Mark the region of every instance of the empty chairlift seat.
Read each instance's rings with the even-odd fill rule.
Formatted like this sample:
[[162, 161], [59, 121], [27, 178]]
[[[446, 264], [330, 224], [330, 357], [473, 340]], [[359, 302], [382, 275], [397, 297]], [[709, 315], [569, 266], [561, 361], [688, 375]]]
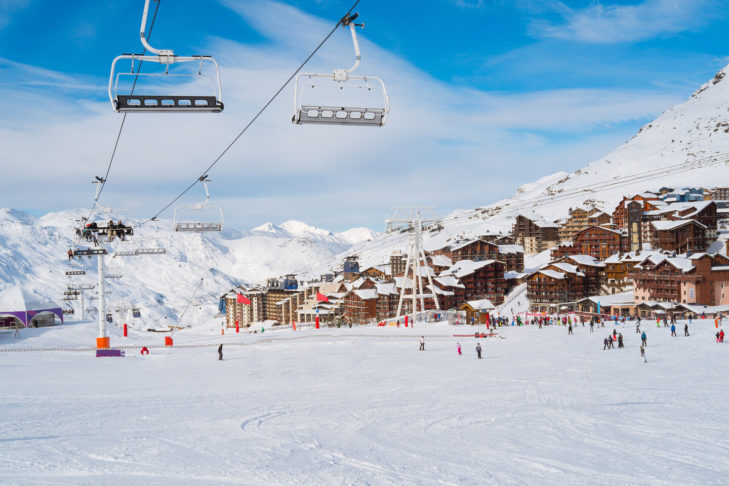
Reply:
[[[379, 78], [371, 76], [355, 76], [351, 74], [359, 65], [361, 59], [355, 27], [361, 27], [365, 25], [353, 23], [358, 15], [346, 16], [341, 22], [342, 26], [350, 28], [356, 56], [355, 64], [348, 69], [334, 69], [331, 74], [304, 73], [297, 75], [294, 85], [294, 114], [292, 121], [296, 124], [319, 124], [365, 126], [383, 126], [389, 114], [390, 108], [390, 101], [383, 81]], [[308, 98], [315, 98], [318, 103], [314, 105]], [[328, 99], [322, 99], [322, 95], [328, 95]], [[346, 103], [341, 103], [344, 99], [348, 99]], [[352, 95], [357, 94], [356, 100]]]
[[[151, 54], [123, 54], [115, 58], [112, 63], [108, 89], [110, 100], [115, 111], [124, 113], [131, 112], [209, 112], [218, 113], [223, 110], [222, 95], [219, 67], [216, 60], [209, 56], [177, 56], [171, 49], [157, 49], [149, 45], [145, 33], [150, 0], [145, 0], [140, 33], [140, 38], [143, 45]], [[169, 94], [169, 90], [178, 89], [202, 89], [200, 85], [204, 86], [207, 93], [190, 95]], [[156, 81], [157, 88], [168, 93], [152, 93], [144, 91], [151, 89], [147, 82], [150, 77]], [[117, 62], [129, 59], [131, 66], [129, 71], [117, 69]], [[142, 62], [156, 66], [157, 72], [140, 72]], [[141, 94], [134, 94], [135, 89], [141, 89]]]

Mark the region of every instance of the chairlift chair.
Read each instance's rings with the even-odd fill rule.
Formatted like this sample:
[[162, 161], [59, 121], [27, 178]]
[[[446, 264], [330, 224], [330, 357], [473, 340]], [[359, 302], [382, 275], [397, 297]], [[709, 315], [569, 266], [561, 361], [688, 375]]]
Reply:
[[[208, 205], [210, 197], [207, 182], [209, 182], [207, 175], [199, 177], [199, 181], [203, 183], [206, 195], [205, 201], [194, 205], [176, 207], [174, 213], [174, 230], [177, 232], [197, 232], [222, 231], [223, 227], [223, 213], [221, 207]], [[204, 218], [195, 217], [196, 214]]]
[[132, 316], [135, 318], [139, 318], [141, 317], [141, 313], [139, 308], [134, 307], [133, 309], [132, 307]]
[[[145, 34], [150, 0], [145, 0], [140, 32], [140, 39], [145, 49], [154, 54], [124, 54], [116, 57], [112, 63], [108, 90], [113, 109], [117, 112], [209, 112], [220, 113], [223, 109], [222, 92], [219, 67], [216, 60], [210, 56], [177, 56], [172, 49], [157, 49], [148, 44]], [[135, 80], [139, 77], [151, 77], [167, 79], [175, 78], [188, 80], [198, 78], [207, 78], [213, 87], [208, 95], [134, 94], [132, 90], [129, 94], [120, 94], [119, 80], [127, 76]], [[135, 72], [135, 64], [145, 62], [161, 64], [165, 68], [162, 73], [145, 73]], [[198, 63], [197, 74], [183, 73], [170, 73], [170, 66], [182, 63]], [[116, 63], [121, 60], [131, 60], [131, 68], [129, 72], [117, 71]], [[214, 73], [203, 74], [203, 66], [214, 68]]]
[[[357, 24], [353, 22], [359, 15], [355, 14], [345, 16], [341, 22], [343, 28], [349, 26], [353, 42], [356, 58], [354, 65], [348, 69], [334, 69], [332, 74], [301, 73], [295, 78], [294, 93], [294, 107], [295, 111], [292, 120], [295, 124], [324, 124], [366, 126], [384, 126], [390, 110], [390, 101], [384, 83], [380, 78], [371, 76], [357, 76], [350, 74], [360, 65], [361, 57], [355, 27], [364, 27], [364, 24]], [[305, 102], [304, 97], [305, 85], [309, 84], [312, 89], [325, 86], [315, 84], [318, 79], [331, 80], [334, 84], [327, 83], [326, 86], [333, 87], [340, 91], [352, 87], [371, 92], [374, 85], [378, 86], [383, 99], [375, 106], [345, 106], [329, 104], [325, 105], [318, 105]]]

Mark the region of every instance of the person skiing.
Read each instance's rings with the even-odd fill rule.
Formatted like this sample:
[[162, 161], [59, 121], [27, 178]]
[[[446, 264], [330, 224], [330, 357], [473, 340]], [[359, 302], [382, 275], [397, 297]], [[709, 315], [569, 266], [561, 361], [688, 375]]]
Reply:
[[608, 347], [608, 338], [604, 338], [604, 346], [603, 350], [606, 350]]
[[219, 360], [223, 360], [223, 351], [222, 353], [223, 348], [223, 344], [219, 344], [221, 345], [218, 348], [218, 350]]
[[616, 341], [617, 339], [617, 332], [615, 328], [613, 331], [612, 337], [613, 335], [613, 341]]
[[591, 333], [594, 332], [594, 322], [591, 318], [590, 323], [590, 331]]
[[613, 344], [613, 340], [612, 335], [609, 335], [608, 338], [608, 349], [612, 349], [614, 345]]
[[624, 346], [622, 333], [621, 333], [619, 334], [618, 335], [618, 346], [619, 348], [623, 348]]
[[684, 336], [690, 336], [688, 328], [688, 323], [686, 323], [684, 327]]
[[73, 258], [73, 250], [71, 249], [69, 249], [67, 253], [69, 261], [71, 261]]
[[671, 332], [671, 336], [677, 336], [676, 333], [676, 329], [675, 324], [671, 324], [671, 328], [670, 326]]
[[639, 333], [641, 332], [640, 329], [640, 321], [638, 321], [636, 325], [635, 333]]
[[420, 344], [419, 350], [424, 350], [425, 343], [424, 338], [424, 336], [421, 336], [420, 341], [419, 340]]
[[460, 343], [457, 343], [457, 351], [459, 356], [463, 355], [462, 354], [462, 351]]
[[480, 343], [477, 343], [476, 350], [478, 360], [479, 359], [483, 358], [481, 356], [482, 349]]
[[647, 347], [647, 337], [645, 332], [644, 331], [641, 335], [641, 339], [642, 345], [643, 346]]
[[720, 341], [718, 342], [723, 343], [725, 333], [724, 335], [724, 333], [723, 329], [720, 329]]
[[568, 326], [568, 334], [571, 335], [573, 334], [573, 328], [571, 322], [570, 322]]
[[640, 350], [641, 356], [643, 359], [644, 363], [647, 362], [646, 354], [646, 350], [645, 346], [641, 345]]

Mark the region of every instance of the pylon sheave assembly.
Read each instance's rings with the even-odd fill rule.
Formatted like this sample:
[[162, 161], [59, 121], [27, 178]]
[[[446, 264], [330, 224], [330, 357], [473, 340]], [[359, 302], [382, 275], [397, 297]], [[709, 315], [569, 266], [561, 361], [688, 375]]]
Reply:
[[382, 126], [386, 122], [390, 109], [390, 102], [384, 82], [378, 77], [352, 75], [362, 61], [355, 27], [364, 27], [364, 24], [357, 24], [353, 21], [358, 17], [356, 13], [341, 20], [342, 27], [349, 27], [353, 41], [356, 58], [354, 65], [348, 69], [334, 69], [331, 74], [303, 73], [296, 76], [294, 88], [294, 114], [292, 121], [296, 124], [324, 124], [362, 126]]
[[[152, 54], [123, 54], [115, 58], [112, 63], [108, 89], [109, 97], [115, 112], [212, 112], [217, 113], [223, 111], [222, 90], [218, 63], [213, 57], [204, 55], [188, 56], [177, 56], [172, 49], [156, 49], [149, 44], [145, 34], [150, 0], [145, 0], [144, 8], [140, 30], [140, 39], [145, 49]], [[156, 72], [139, 72], [142, 62], [160, 65]], [[117, 63], [125, 60], [130, 61], [130, 71], [123, 71], [118, 68]], [[180, 94], [170, 94], [170, 89], [180, 89]], [[141, 85], [140, 94], [133, 93]], [[184, 94], [194, 90], [196, 94]]]

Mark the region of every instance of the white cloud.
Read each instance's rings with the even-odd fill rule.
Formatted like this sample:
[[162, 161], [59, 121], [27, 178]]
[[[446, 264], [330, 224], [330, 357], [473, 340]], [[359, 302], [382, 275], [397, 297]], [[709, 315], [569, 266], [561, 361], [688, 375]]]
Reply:
[[[598, 90], [545, 91], [519, 95], [476, 91], [439, 82], [392, 53], [367, 41], [366, 30], [360, 35], [363, 60], [358, 74], [379, 74], [387, 84], [392, 100], [391, 118], [384, 128], [292, 126], [293, 94], [290, 86], [210, 173], [212, 198], [224, 207], [226, 222], [251, 228], [267, 221], [302, 220], [334, 231], [364, 225], [379, 229], [391, 206], [434, 205], [444, 210], [481, 205], [513, 193], [518, 185], [558, 169], [570, 170], [600, 156], [609, 148], [626, 140], [624, 131], [608, 129], [595, 145], [595, 128], [611, 127], [624, 121], [652, 117], [676, 99], [654, 92]], [[209, 50], [221, 64], [226, 110], [220, 115], [130, 114], [101, 204], [116, 207], [130, 207], [137, 217], [150, 217], [202, 173], [333, 25], [288, 6], [272, 2], [228, 2], [252, 25], [271, 37], [267, 44], [247, 45], [214, 38]], [[94, 188], [88, 180], [104, 173], [122, 116], [111, 111], [108, 101], [82, 102], [14, 84], [0, 93], [3, 115], [0, 119], [1, 179], [12, 181], [0, 196], [0, 206], [47, 210], [80, 207], [90, 204]], [[339, 30], [306, 70], [329, 72], [334, 66], [348, 67], [354, 58], [348, 32]], [[105, 79], [88, 80], [96, 100], [105, 97]], [[61, 85], [69, 75], [26, 69]], [[203, 198], [202, 187], [196, 187], [179, 202], [197, 202]], [[292, 39], [292, 20], [300, 26]], [[552, 133], [560, 134], [560, 141], [550, 139]]]
[[563, 16], [564, 22], [555, 23], [544, 20], [536, 20], [531, 23], [531, 33], [538, 37], [584, 42], [605, 43], [634, 42], [691, 30], [705, 23], [716, 8], [712, 0], [647, 0], [636, 5], [621, 5], [597, 3], [583, 9], [572, 9], [560, 2], [552, 6]]

